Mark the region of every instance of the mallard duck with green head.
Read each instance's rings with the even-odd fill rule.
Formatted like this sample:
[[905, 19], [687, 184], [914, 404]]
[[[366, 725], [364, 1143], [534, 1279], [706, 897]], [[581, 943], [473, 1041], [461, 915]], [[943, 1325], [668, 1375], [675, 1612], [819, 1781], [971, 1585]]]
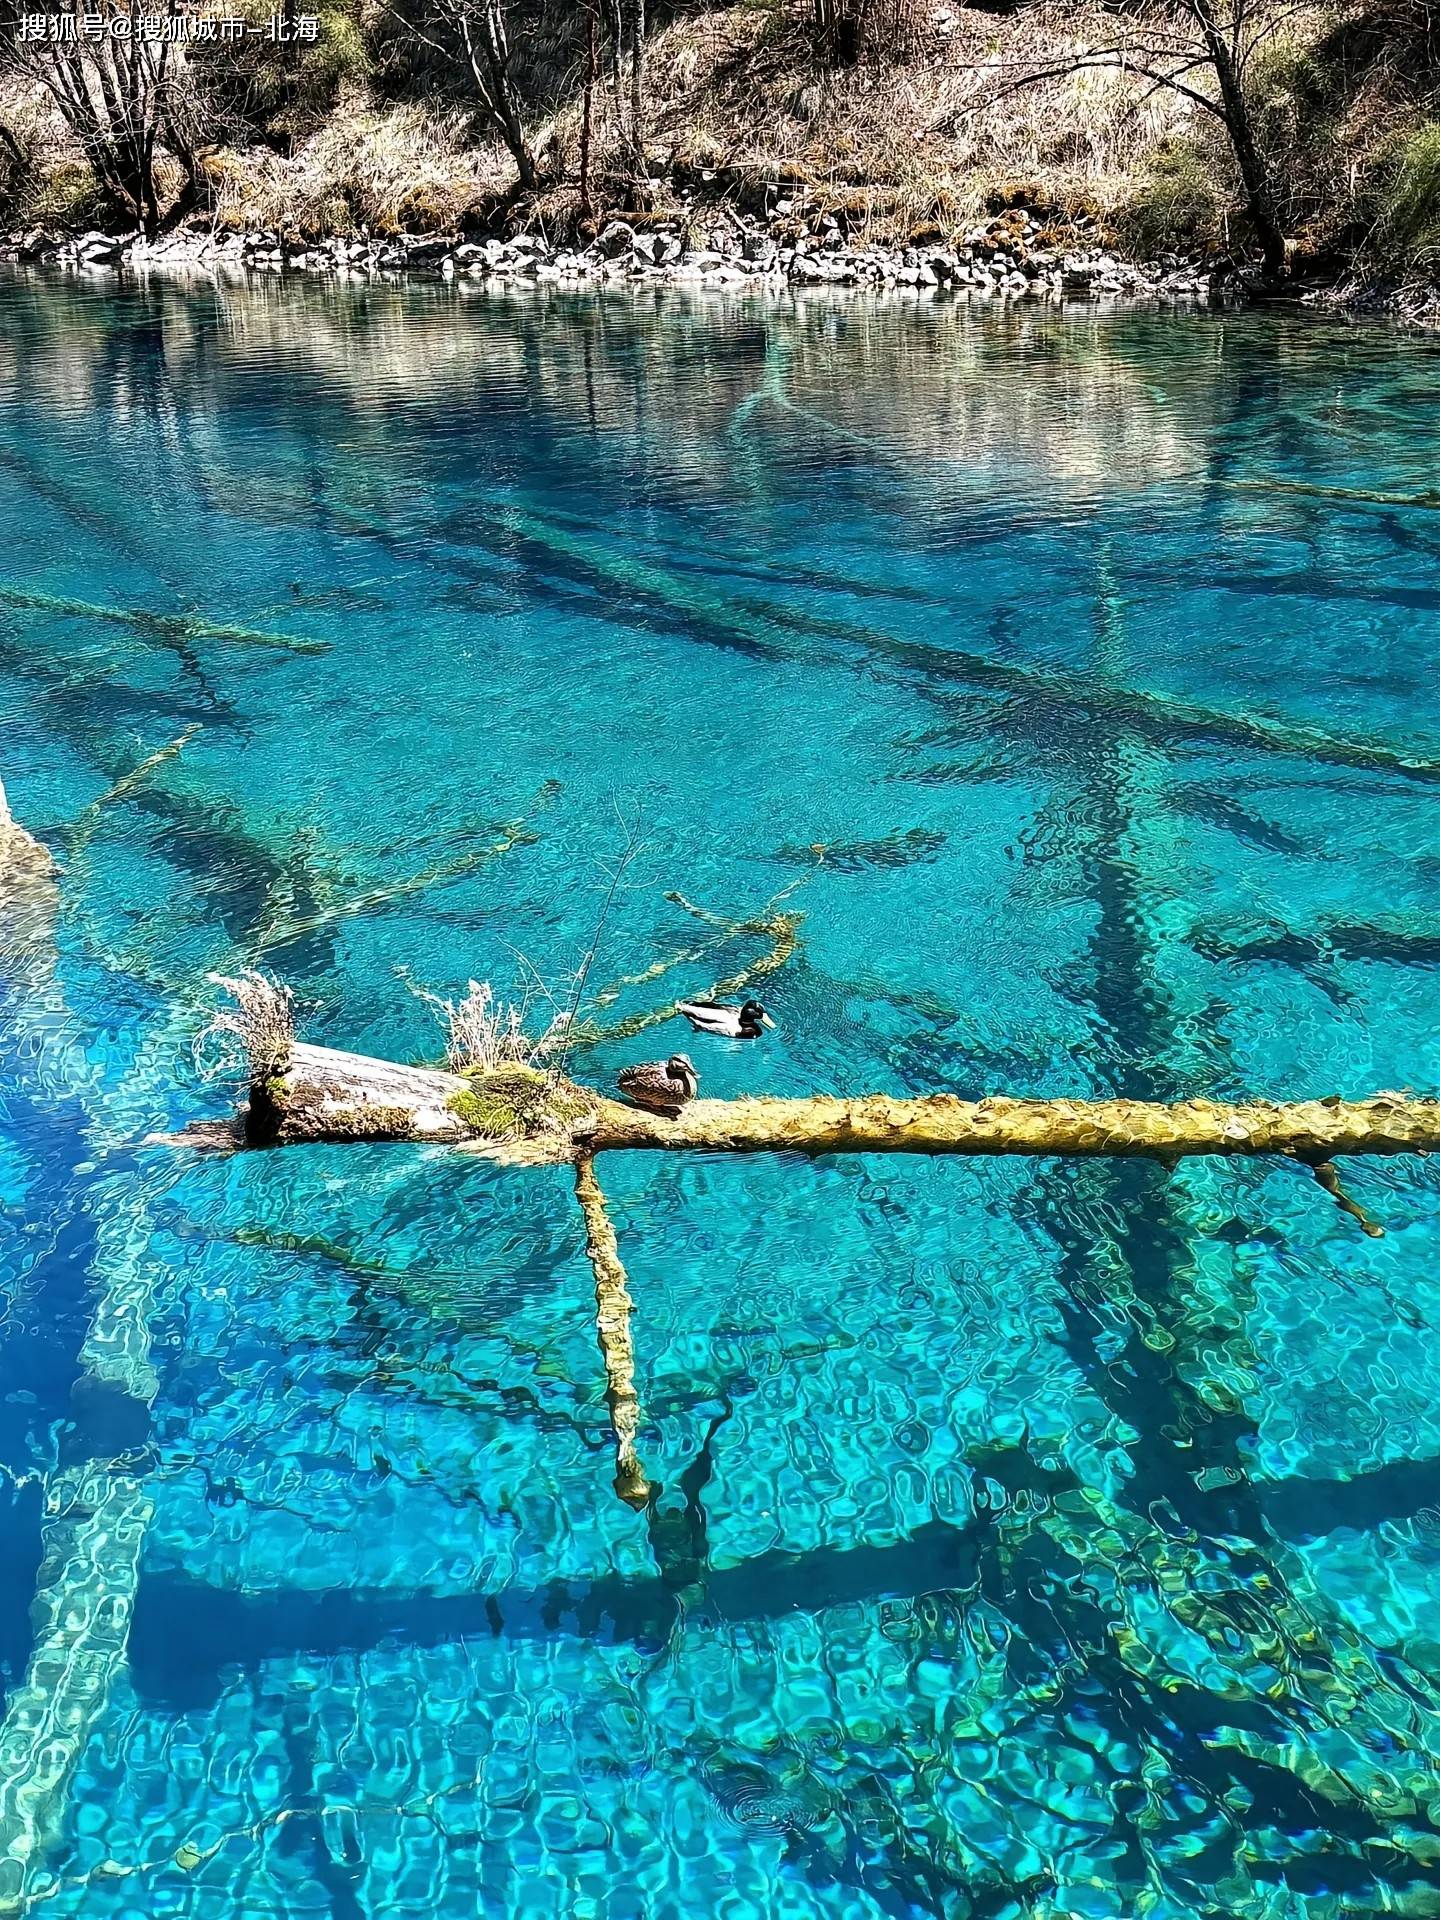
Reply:
[[679, 1003], [675, 1011], [688, 1021], [693, 1031], [732, 1039], [749, 1040], [758, 1039], [765, 1028], [774, 1028], [775, 1023], [763, 1005], [754, 999], [748, 999], [738, 1007], [715, 1002]]

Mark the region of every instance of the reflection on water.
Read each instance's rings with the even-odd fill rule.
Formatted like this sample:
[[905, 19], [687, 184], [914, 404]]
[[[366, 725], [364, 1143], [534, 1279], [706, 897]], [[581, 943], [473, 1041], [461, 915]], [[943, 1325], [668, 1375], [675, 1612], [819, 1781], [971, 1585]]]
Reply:
[[580, 1067], [601, 1079], [666, 1042], [663, 1006], [725, 979], [759, 979], [781, 1029], [759, 1046], [692, 1043], [707, 1093], [841, 1089], [1345, 1093], [1440, 1080], [1440, 725], [1430, 688], [1440, 614], [1433, 344], [1276, 315], [1185, 316], [329, 287], [111, 290], [12, 278], [0, 289], [0, 764], [14, 805], [62, 857], [59, 889], [9, 901], [0, 1067], [0, 1531], [12, 1576], [0, 1608], [0, 1901], [50, 1915], [1071, 1915], [1432, 1913], [1440, 1837], [1437, 1182], [1424, 1165], [1364, 1166], [1352, 1183], [1388, 1234], [1369, 1241], [1294, 1169], [618, 1162], [604, 1174], [632, 1292], [649, 1511], [619, 1503], [580, 1221], [563, 1170], [516, 1173], [405, 1150], [311, 1150], [200, 1165], [136, 1143], [216, 1103], [188, 1063], [206, 975], [262, 958], [294, 983], [312, 1037], [414, 1058], [437, 1045], [418, 987], [573, 968], [596, 916], [619, 797], [643, 804], [647, 840], [608, 931]]

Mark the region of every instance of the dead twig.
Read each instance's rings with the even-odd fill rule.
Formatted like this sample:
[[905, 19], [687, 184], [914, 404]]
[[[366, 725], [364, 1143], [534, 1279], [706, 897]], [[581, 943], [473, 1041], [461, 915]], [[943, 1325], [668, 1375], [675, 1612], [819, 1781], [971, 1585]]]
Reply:
[[1338, 1172], [1332, 1161], [1326, 1160], [1311, 1164], [1311, 1170], [1317, 1182], [1335, 1201], [1340, 1210], [1356, 1221], [1367, 1235], [1373, 1238], [1384, 1237], [1385, 1229], [1356, 1202], [1347, 1193], [1341, 1183]]

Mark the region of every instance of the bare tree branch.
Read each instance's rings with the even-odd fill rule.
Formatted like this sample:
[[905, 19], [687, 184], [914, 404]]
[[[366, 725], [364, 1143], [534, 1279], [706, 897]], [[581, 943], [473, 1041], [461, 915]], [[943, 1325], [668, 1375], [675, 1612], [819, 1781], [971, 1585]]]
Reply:
[[[1110, 69], [1151, 83], [1140, 104], [1156, 90], [1170, 91], [1221, 123], [1224, 128], [1242, 183], [1250, 219], [1260, 243], [1265, 277], [1277, 281], [1285, 271], [1286, 248], [1269, 166], [1258, 139], [1244, 77], [1257, 49], [1275, 42], [1276, 17], [1264, 14], [1254, 0], [1207, 0], [1170, 0], [1170, 15], [1136, 20], [1108, 46], [1076, 48], [1071, 54], [1052, 56], [1040, 64], [975, 62], [972, 72], [1005, 77], [965, 108], [966, 114], [981, 110], [1021, 90], [1095, 69]], [[1204, 71], [1214, 79], [1213, 91], [1189, 82]]]
[[529, 191], [538, 183], [534, 156], [524, 128], [521, 104], [512, 73], [505, 0], [414, 0], [414, 5], [398, 6], [391, 0], [379, 0], [383, 10], [404, 34], [432, 52], [449, 68], [459, 60], [469, 72], [473, 97], [487, 127], [503, 141], [515, 163], [521, 187]]

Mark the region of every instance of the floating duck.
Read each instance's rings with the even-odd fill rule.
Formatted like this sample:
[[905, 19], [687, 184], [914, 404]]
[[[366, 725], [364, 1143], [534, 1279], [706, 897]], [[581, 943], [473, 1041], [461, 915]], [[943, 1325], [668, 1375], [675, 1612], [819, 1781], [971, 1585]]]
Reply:
[[680, 1003], [676, 1011], [685, 1017], [694, 1031], [735, 1039], [758, 1039], [763, 1028], [773, 1028], [775, 1023], [761, 1003], [752, 999], [737, 1008], [713, 1003]]
[[637, 1105], [673, 1116], [698, 1093], [698, 1077], [689, 1056], [679, 1053], [666, 1060], [640, 1064], [622, 1071], [618, 1078], [619, 1089]]

